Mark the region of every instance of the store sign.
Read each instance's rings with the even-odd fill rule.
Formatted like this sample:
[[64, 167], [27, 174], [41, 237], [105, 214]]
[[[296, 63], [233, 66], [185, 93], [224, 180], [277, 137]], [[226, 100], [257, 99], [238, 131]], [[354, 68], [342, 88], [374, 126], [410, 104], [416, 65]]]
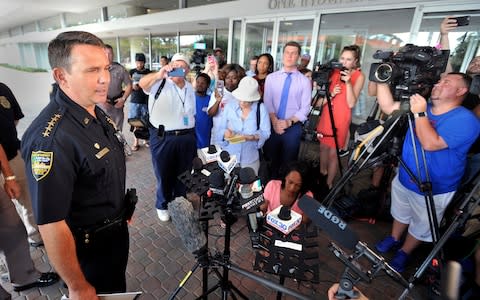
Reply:
[[281, 9], [304, 8], [319, 8], [325, 6], [342, 6], [348, 4], [366, 2], [369, 0], [268, 0], [268, 9]]

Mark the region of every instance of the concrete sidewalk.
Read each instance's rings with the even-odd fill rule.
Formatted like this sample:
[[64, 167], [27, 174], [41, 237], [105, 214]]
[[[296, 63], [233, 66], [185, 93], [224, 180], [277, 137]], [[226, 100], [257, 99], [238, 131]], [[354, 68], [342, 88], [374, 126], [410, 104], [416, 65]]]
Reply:
[[[127, 159], [127, 187], [135, 187], [138, 193], [139, 201], [130, 230], [130, 255], [127, 270], [127, 291], [141, 291], [145, 294], [140, 299], [167, 299], [169, 295], [195, 263], [194, 256], [186, 251], [171, 221], [164, 223], [158, 220], [154, 205], [155, 193], [155, 179], [152, 169], [150, 151], [144, 146]], [[24, 73], [0, 67], [0, 80], [8, 85], [13, 91], [25, 114], [18, 127], [21, 134], [48, 101], [48, 94], [52, 80], [50, 73]], [[314, 299], [325, 299], [327, 289], [333, 282], [337, 282], [344, 269], [344, 265], [326, 248], [331, 238], [320, 232], [318, 239], [319, 247], [319, 284], [313, 284], [286, 279], [285, 285]], [[279, 282], [278, 276], [254, 271], [252, 267], [255, 259], [255, 253], [252, 249], [244, 217], [233, 225], [231, 243], [231, 262], [246, 270], [275, 282]], [[404, 289], [389, 277], [384, 275], [375, 279], [372, 285], [359, 284], [360, 288], [372, 299], [396, 299]], [[230, 281], [250, 299], [275, 299], [277, 293], [260, 284], [230, 270]], [[362, 240], [372, 245], [390, 230], [390, 223], [378, 222], [374, 225], [364, 222], [354, 221], [349, 224], [353, 230], [357, 232]], [[13, 299], [58, 299], [67, 291], [59, 283], [46, 288], [32, 289], [19, 293], [12, 292]], [[185, 285], [184, 289], [177, 295], [177, 299], [194, 299], [202, 293], [202, 273], [199, 268]], [[210, 222], [209, 246], [212, 253], [223, 250], [223, 230], [218, 218]], [[37, 267], [41, 271], [51, 270], [44, 248], [36, 249], [31, 248], [31, 253]], [[418, 291], [424, 291], [423, 287], [415, 287], [411, 294], [411, 299], [419, 299]], [[210, 287], [217, 282], [217, 278], [211, 272], [209, 283]], [[221, 299], [221, 293], [218, 289], [209, 299]], [[11, 285], [7, 282], [1, 283], [9, 291], [13, 290]], [[132, 135], [126, 129], [127, 140], [132, 140]], [[416, 264], [405, 272], [411, 274]], [[294, 299], [285, 296], [281, 299]], [[364, 175], [364, 180], [370, 175]]]

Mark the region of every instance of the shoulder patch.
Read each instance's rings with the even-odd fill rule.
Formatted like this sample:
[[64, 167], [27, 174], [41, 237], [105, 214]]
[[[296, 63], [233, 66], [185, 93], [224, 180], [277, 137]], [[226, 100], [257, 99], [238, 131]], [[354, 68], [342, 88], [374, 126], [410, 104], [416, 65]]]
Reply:
[[47, 176], [50, 171], [53, 164], [53, 152], [35, 151], [33, 151], [31, 155], [31, 163], [32, 173], [37, 182], [38, 181], [39, 181]]
[[55, 113], [56, 114], [52, 115], [49, 122], [47, 122], [47, 126], [45, 127], [43, 133], [42, 131], [42, 136], [45, 137], [49, 137], [51, 132], [58, 122], [62, 116], [61, 114]]
[[8, 99], [4, 96], [0, 96], [0, 105], [6, 109], [10, 109], [11, 108], [11, 104]]

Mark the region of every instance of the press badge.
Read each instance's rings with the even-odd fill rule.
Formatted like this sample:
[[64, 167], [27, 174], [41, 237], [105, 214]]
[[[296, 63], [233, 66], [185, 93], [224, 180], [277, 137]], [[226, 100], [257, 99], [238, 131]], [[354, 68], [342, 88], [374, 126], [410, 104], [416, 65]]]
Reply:
[[183, 122], [184, 126], [188, 126], [189, 124], [189, 119], [188, 115], [185, 114], [183, 117]]

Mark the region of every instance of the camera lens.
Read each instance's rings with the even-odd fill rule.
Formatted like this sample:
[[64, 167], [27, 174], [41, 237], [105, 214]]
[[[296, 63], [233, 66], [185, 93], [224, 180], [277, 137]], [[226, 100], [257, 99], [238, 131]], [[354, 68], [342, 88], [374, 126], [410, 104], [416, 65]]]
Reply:
[[391, 79], [393, 70], [391, 65], [387, 64], [380, 64], [375, 72], [375, 77], [378, 81], [379, 82], [386, 82], [390, 80]]

